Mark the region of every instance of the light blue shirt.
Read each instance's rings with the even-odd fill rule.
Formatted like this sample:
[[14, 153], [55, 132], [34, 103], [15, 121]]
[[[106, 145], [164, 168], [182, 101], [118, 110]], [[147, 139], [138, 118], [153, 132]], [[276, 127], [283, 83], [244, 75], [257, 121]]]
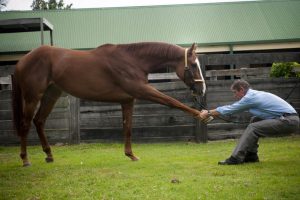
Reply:
[[249, 89], [244, 97], [231, 105], [227, 105], [216, 108], [216, 109], [220, 114], [224, 115], [228, 115], [233, 114], [244, 111], [248, 111], [253, 115], [258, 117], [262, 119], [269, 119], [276, 118], [282, 116], [283, 113], [297, 113], [295, 109], [289, 104], [286, 101], [275, 95], [267, 92], [254, 90], [253, 89]]

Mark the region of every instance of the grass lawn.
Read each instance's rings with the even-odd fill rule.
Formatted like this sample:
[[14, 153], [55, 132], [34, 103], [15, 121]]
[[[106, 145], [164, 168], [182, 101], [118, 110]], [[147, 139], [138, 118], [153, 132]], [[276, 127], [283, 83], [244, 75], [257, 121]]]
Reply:
[[116, 143], [94, 144], [86, 144], [67, 146], [53, 146], [53, 150], [55, 162], [48, 164], [44, 162], [45, 156], [40, 146], [32, 146], [28, 147], [29, 156], [32, 166], [25, 168], [21, 167], [21, 161], [19, 157], [19, 147], [0, 147], [0, 199], [22, 199], [26, 200], [65, 199], [105, 199], [124, 200], [143, 199], [182, 200], [205, 199], [210, 200], [214, 199], [223, 200], [259, 199], [263, 200], [290, 199], [300, 199], [300, 136], [260, 139], [259, 155], [261, 162], [234, 166], [218, 166], [217, 162], [228, 157], [236, 144], [235, 140], [216, 141], [205, 144], [199, 144], [182, 142], [146, 144], [133, 144], [133, 150], [141, 160], [137, 162], [132, 162], [123, 154], [123, 144]]

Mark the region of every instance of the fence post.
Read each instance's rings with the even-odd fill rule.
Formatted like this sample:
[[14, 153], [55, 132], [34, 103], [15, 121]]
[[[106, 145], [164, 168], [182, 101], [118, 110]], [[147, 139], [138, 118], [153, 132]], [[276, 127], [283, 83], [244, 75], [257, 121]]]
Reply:
[[[208, 138], [207, 130], [207, 126], [206, 124], [201, 122], [200, 120], [196, 119], [195, 122], [195, 139], [197, 143], [206, 143]], [[206, 74], [205, 70], [206, 68], [206, 56], [204, 55], [200, 55], [199, 58], [200, 63], [202, 72], [204, 78], [205, 80]], [[203, 105], [206, 109], [206, 93], [204, 96], [196, 100], [201, 104], [198, 105]], [[196, 107], [198, 107], [197, 105]], [[201, 107], [200, 109], [202, 109]]]
[[[197, 119], [196, 118], [195, 130], [196, 142], [199, 143], [206, 143], [208, 139], [207, 128], [207, 124], [204, 123]], [[204, 97], [199, 99], [199, 100], [201, 104], [202, 105], [206, 106], [206, 94]]]
[[81, 100], [77, 98], [70, 95], [69, 94], [70, 102], [70, 120], [69, 139], [69, 143], [72, 144], [79, 144], [80, 142], [80, 136], [79, 119], [80, 101]]

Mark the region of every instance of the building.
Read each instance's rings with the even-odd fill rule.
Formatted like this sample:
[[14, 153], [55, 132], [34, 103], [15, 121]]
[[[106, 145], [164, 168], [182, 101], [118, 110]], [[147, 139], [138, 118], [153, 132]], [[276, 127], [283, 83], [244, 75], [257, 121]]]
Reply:
[[[0, 12], [0, 20], [27, 18], [40, 18], [47, 19], [53, 26], [53, 40], [55, 46], [67, 48], [84, 50], [91, 49], [106, 43], [130, 43], [148, 41], [160, 41], [176, 44], [185, 47], [189, 46], [194, 42], [198, 44], [198, 53], [207, 57], [208, 62], [202, 63], [206, 70], [225, 69], [233, 69], [270, 66], [273, 61], [300, 61], [300, 1], [294, 0], [271, 0], [269, 1], [254, 1], [225, 3], [157, 6], [116, 8], [109, 8], [38, 11]], [[80, 114], [80, 123], [65, 118], [71, 115], [68, 109], [66, 113], [58, 113], [48, 127], [53, 142], [63, 137], [64, 141], [81, 140], [116, 138], [120, 138], [121, 123], [120, 108], [114, 105], [104, 105], [106, 109], [111, 109], [116, 112], [105, 115], [105, 125], [100, 124], [101, 119], [93, 120], [92, 115], [98, 115], [102, 105], [81, 101]], [[187, 117], [180, 112], [173, 112], [168, 108], [150, 104], [140, 106], [144, 111], [150, 108], [152, 112], [160, 111], [154, 117], [145, 112], [134, 119], [140, 122], [148, 121], [146, 126], [144, 122], [134, 127], [133, 133], [147, 139], [152, 137], [162, 139], [179, 138], [184, 139], [193, 137], [197, 126], [193, 119]], [[32, 49], [40, 46], [40, 32], [12, 33], [4, 33], [3, 27], [0, 27], [0, 77], [10, 73], [18, 59]], [[228, 91], [223, 88], [228, 88], [229, 82], [212, 82], [208, 95], [209, 106], [215, 107], [221, 102], [225, 104], [233, 100]], [[280, 80], [266, 82], [259, 80], [255, 84], [262, 89], [268, 90], [286, 97], [289, 92], [299, 80], [284, 81]], [[218, 123], [209, 125], [210, 133], [209, 138], [215, 139], [227, 137], [228, 132], [241, 133], [233, 130], [244, 127], [231, 124]], [[9, 125], [5, 125], [10, 118], [9, 112], [4, 108], [5, 116], [0, 119], [8, 120], [1, 122], [4, 128], [0, 127], [2, 141], [8, 141], [15, 142], [15, 138], [8, 136], [11, 131]], [[180, 95], [179, 100], [186, 100], [188, 92], [185, 88], [180, 86], [180, 92], [164, 87], [159, 88], [166, 92]], [[71, 104], [68, 98], [64, 97], [58, 105], [67, 110]], [[77, 124], [82, 134], [78, 136], [69, 128], [69, 124]], [[45, 44], [50, 44], [50, 32], [45, 32]], [[299, 93], [294, 93], [293, 99], [299, 99]], [[2, 107], [9, 105], [9, 100], [5, 100]], [[63, 136], [58, 136], [57, 127], [61, 130]], [[235, 78], [231, 76], [221, 78], [223, 79]], [[32, 137], [32, 141], [37, 141], [36, 136]], [[262, 73], [256, 69], [256, 74]], [[7, 97], [7, 93], [2, 93]], [[107, 128], [103, 128], [106, 124]], [[218, 136], [222, 134], [226, 136]]]
[[[195, 41], [198, 45], [198, 53], [227, 52], [231, 52], [252, 51], [300, 50], [300, 2], [296, 0], [272, 0], [266, 1], [232, 2], [226, 3], [156, 6], [138, 7], [81, 9], [67, 10], [33, 11], [9, 11], [0, 13], [0, 20], [20, 18], [46, 18], [54, 27], [54, 45], [66, 48], [77, 49], [90, 49], [106, 43], [129, 43], [145, 41], [161, 41], [186, 46], [188, 46]], [[12, 59], [18, 59], [19, 56], [11, 57], [13, 55], [21, 55], [40, 45], [40, 38], [38, 33], [17, 33], [13, 34], [1, 34], [0, 47], [0, 61], [4, 61]], [[49, 37], [47, 37], [45, 44], [50, 44]], [[5, 56], [10, 55], [10, 58]]]

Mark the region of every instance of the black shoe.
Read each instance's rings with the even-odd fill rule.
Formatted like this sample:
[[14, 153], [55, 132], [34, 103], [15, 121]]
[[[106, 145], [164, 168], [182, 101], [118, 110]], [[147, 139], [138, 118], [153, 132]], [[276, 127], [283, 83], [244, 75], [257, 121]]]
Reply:
[[241, 164], [244, 162], [240, 160], [231, 156], [232, 157], [230, 157], [227, 159], [223, 161], [219, 161], [218, 164], [221, 165], [234, 165]]
[[259, 162], [259, 158], [257, 154], [258, 153], [247, 152], [247, 153], [244, 160], [245, 163], [258, 162]]

